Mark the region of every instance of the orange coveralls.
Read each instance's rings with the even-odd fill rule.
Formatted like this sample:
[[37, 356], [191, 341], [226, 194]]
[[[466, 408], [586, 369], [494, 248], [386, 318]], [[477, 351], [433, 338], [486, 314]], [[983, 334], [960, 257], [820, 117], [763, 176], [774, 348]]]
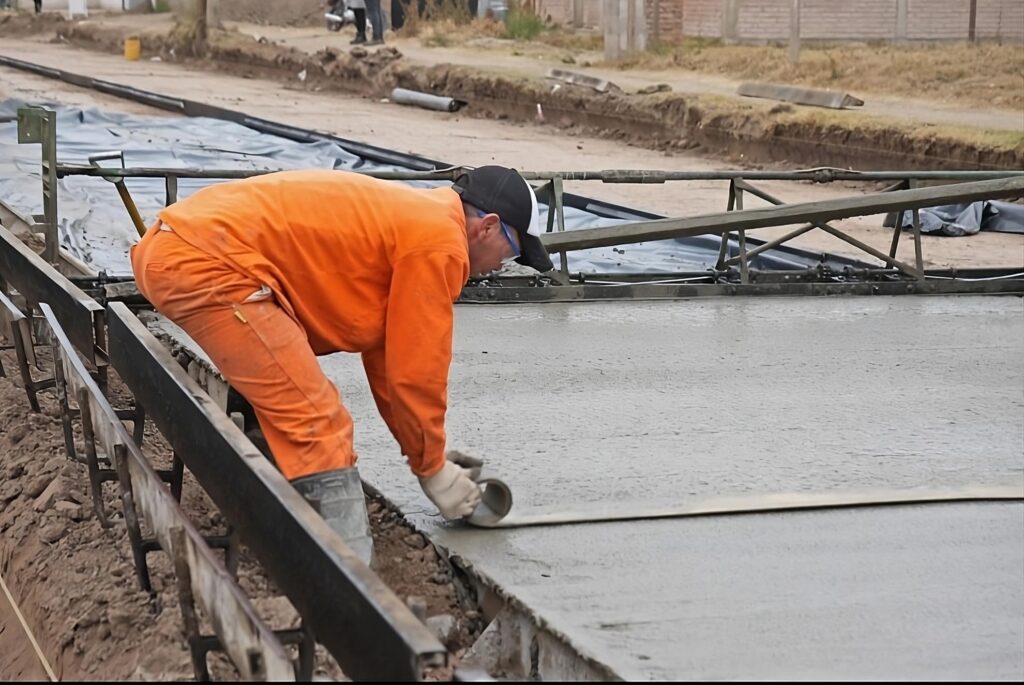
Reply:
[[453, 305], [469, 276], [468, 242], [462, 200], [449, 188], [424, 190], [341, 171], [284, 171], [206, 188], [160, 212], [158, 221], [130, 253], [140, 292], [162, 313], [177, 323], [205, 350], [227, 381], [251, 403], [280, 470], [289, 479], [355, 464], [352, 420], [333, 384], [323, 374], [314, 356], [340, 351], [359, 352], [379, 411], [417, 476], [436, 474], [444, 465], [445, 419], [453, 324]]

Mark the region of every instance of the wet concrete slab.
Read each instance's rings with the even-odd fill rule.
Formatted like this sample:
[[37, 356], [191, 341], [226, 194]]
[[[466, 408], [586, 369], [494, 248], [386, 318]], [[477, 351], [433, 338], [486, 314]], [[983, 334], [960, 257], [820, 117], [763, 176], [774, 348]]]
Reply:
[[[450, 393], [449, 446], [487, 458], [490, 470], [511, 484], [518, 508], [603, 504], [610, 509], [676, 504], [698, 496], [1021, 483], [1024, 467], [1024, 307], [1015, 297], [910, 297], [902, 298], [733, 298], [676, 302], [458, 307]], [[956, 504], [581, 525], [501, 531], [474, 530], [442, 522], [423, 495], [373, 406], [357, 356], [339, 355], [322, 360], [355, 418], [361, 473], [451, 551], [519, 600], [576, 648], [629, 678], [1005, 678], [1024, 675], [1024, 506], [1017, 504]]]

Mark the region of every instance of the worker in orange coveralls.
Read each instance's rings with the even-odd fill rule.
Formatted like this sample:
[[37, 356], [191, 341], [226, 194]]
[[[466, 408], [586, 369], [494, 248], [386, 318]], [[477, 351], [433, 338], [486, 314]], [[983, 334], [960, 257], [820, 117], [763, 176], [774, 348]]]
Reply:
[[353, 173], [327, 170], [278, 172], [208, 187], [164, 209], [130, 255], [139, 289], [158, 310], [185, 330], [207, 353], [226, 379], [253, 407], [279, 470], [365, 562], [372, 561], [372, 540], [353, 447], [353, 422], [337, 391], [318, 366], [316, 356], [342, 351], [360, 353], [376, 405], [428, 497], [448, 520], [469, 516], [482, 495], [470, 468], [480, 461], [445, 458], [447, 383], [452, 352], [453, 304], [471, 274], [486, 274], [513, 260], [543, 272], [553, 267], [541, 242], [535, 193], [516, 171], [489, 165], [462, 174], [451, 187], [423, 189]]

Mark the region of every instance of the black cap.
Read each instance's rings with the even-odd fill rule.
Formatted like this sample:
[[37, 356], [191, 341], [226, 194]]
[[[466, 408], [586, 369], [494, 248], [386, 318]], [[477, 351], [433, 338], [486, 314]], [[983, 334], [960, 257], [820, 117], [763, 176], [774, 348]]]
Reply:
[[453, 183], [453, 188], [465, 202], [485, 212], [497, 214], [499, 218], [516, 231], [520, 240], [521, 254], [515, 261], [543, 272], [552, 271], [554, 267], [540, 237], [539, 217], [536, 198], [533, 190], [517, 171], [504, 167], [491, 165], [477, 168], [460, 175]]

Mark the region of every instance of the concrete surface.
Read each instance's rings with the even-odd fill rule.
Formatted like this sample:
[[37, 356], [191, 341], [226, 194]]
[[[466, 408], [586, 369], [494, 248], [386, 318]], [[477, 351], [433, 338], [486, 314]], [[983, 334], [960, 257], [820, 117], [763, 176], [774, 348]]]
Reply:
[[[489, 459], [490, 470], [510, 482], [520, 508], [602, 503], [611, 509], [681, 502], [692, 496], [830, 490], [877, 486], [904, 488], [1020, 483], [1024, 462], [1024, 307], [1017, 297], [911, 297], [903, 298], [726, 299], [657, 303], [458, 307], [450, 396], [449, 446]], [[950, 504], [858, 510], [599, 524], [484, 532], [442, 522], [417, 487], [372, 404], [357, 356], [337, 355], [323, 360], [355, 418], [361, 472], [443, 545], [519, 600], [578, 648], [627, 678], [1013, 678], [1024, 674], [1024, 506], [1017, 504]]]

